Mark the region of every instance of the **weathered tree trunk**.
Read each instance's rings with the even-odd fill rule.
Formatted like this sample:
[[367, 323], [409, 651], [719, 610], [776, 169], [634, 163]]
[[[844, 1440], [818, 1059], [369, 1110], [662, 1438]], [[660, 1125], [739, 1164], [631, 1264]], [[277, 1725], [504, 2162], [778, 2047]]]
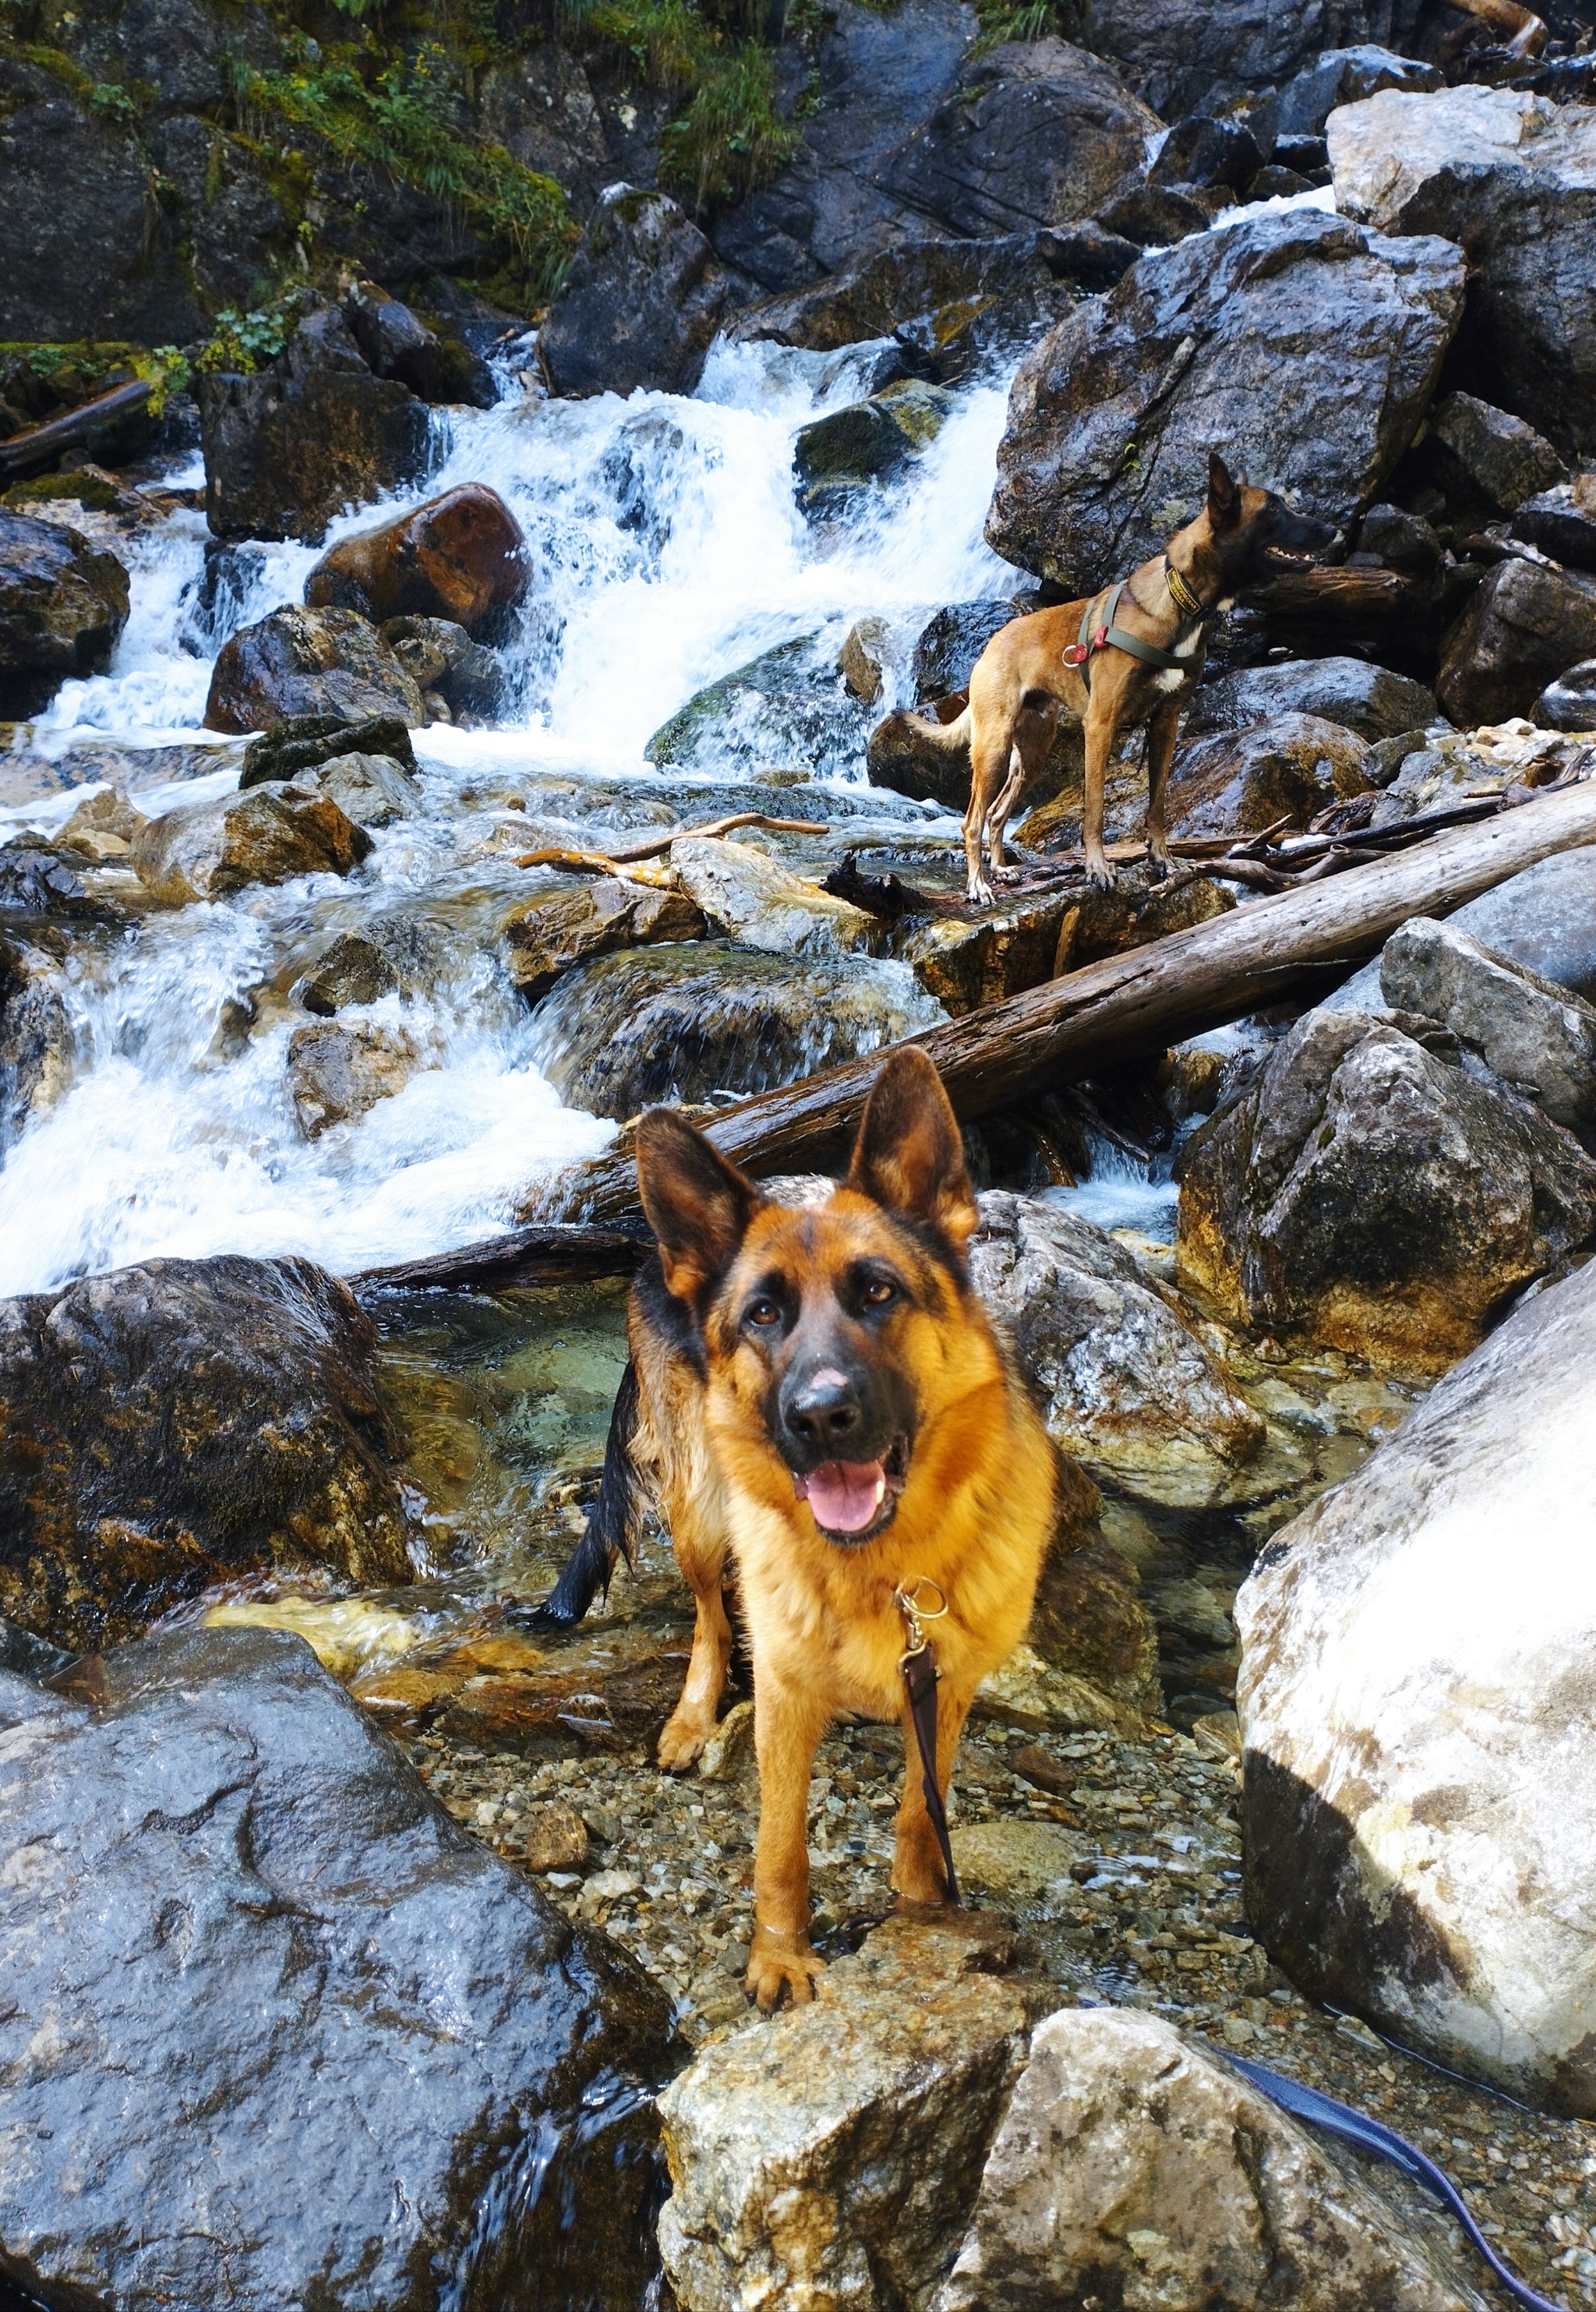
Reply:
[[67, 450], [89, 447], [107, 425], [144, 407], [153, 390], [149, 381], [134, 379], [59, 417], [0, 442], [0, 475], [29, 477], [47, 468]]
[[[1553, 853], [1596, 841], [1596, 783], [1585, 783], [1432, 839], [1411, 850], [1308, 887], [1251, 902], [1218, 919], [1095, 964], [914, 1037], [937, 1064], [958, 1117], [966, 1122], [1106, 1066], [1147, 1055], [1323, 981], [1327, 969], [1350, 975], [1407, 919], [1450, 911]], [[844, 1151], [882, 1062], [876, 1053], [720, 1111], [704, 1129], [727, 1157], [759, 1174], [822, 1167]], [[633, 1158], [625, 1149], [563, 1176], [536, 1199], [536, 1208], [606, 1224], [637, 1212]]]
[[630, 1276], [650, 1248], [649, 1239], [602, 1227], [576, 1224], [530, 1225], [432, 1257], [359, 1273], [345, 1280], [356, 1290], [467, 1287], [486, 1291], [536, 1284], [583, 1283], [611, 1276]]

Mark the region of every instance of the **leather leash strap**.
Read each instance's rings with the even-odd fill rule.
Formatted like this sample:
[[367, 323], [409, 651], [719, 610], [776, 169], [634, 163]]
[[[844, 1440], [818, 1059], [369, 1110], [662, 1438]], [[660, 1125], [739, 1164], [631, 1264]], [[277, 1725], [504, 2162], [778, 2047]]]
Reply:
[[[922, 1791], [927, 1809], [940, 1850], [946, 1874], [947, 1899], [956, 1906], [961, 1902], [944, 1802], [937, 1775], [938, 1671], [934, 1647], [923, 1632], [923, 1621], [941, 1617], [948, 1609], [941, 1588], [925, 1576], [899, 1585], [893, 1598], [904, 1621], [908, 1642], [898, 1666], [904, 1683], [922, 1773]], [[917, 1603], [920, 1591], [933, 1589], [940, 1601], [936, 1608], [927, 1610]]]

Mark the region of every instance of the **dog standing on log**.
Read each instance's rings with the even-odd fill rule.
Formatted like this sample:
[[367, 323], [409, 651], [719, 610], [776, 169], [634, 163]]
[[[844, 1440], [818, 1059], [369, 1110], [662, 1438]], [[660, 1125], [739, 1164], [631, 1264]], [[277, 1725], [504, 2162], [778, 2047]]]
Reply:
[[[1151, 859], [1164, 869], [1169, 864], [1163, 813], [1164, 785], [1182, 711], [1202, 669], [1208, 625], [1241, 591], [1280, 567], [1300, 566], [1320, 557], [1336, 537], [1331, 525], [1295, 515], [1276, 494], [1235, 482], [1221, 457], [1213, 453], [1204, 510], [1118, 588], [1017, 618], [999, 630], [972, 670], [965, 713], [945, 727], [914, 717], [916, 737], [945, 752], [969, 746], [972, 792], [963, 824], [970, 901], [990, 903], [993, 884], [1008, 879], [1004, 845], [1007, 823], [1022, 793], [1048, 757], [1061, 716], [1083, 725], [1086, 748], [1083, 831], [1086, 874], [1099, 888], [1112, 888], [1115, 876], [1102, 846], [1106, 770], [1118, 740], [1128, 731], [1145, 726], [1148, 789], [1147, 838]], [[990, 873], [981, 868], [983, 839]]]
[[903, 1667], [907, 1642], [900, 1587], [935, 1611], [936, 1787], [945, 1796], [957, 1739], [978, 1685], [1023, 1636], [1058, 1511], [1057, 1449], [970, 1284], [964, 1251], [979, 1219], [952, 1108], [930, 1060], [910, 1046], [887, 1059], [867, 1102], [848, 1174], [824, 1205], [791, 1208], [770, 1202], [695, 1129], [667, 1108], [646, 1113], [637, 1133], [641, 1196], [659, 1248], [634, 1286], [628, 1314], [632, 1361], [615, 1407], [599, 1496], [580, 1542], [538, 1618], [545, 1627], [576, 1621], [636, 1536], [646, 1481], [667, 1519], [677, 1562], [696, 1601], [696, 1631], [684, 1692], [658, 1744], [662, 1766], [685, 1769], [711, 1735], [733, 1645], [722, 1589], [734, 1572], [752, 1651], [761, 1800], [748, 1991], [762, 2008], [808, 2000], [820, 1961], [808, 1944], [807, 1795], [817, 1742], [838, 1712], [904, 1721], [907, 1765], [892, 1880], [901, 1904], [941, 1904], [951, 1891], [926, 1800]]

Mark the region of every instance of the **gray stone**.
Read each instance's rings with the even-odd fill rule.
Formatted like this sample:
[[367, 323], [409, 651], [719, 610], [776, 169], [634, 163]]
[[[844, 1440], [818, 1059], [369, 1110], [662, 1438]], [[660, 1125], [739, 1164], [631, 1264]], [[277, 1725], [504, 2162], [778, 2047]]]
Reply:
[[1596, 846], [1584, 845], [1548, 858], [1465, 905], [1448, 919], [1451, 925], [1514, 964], [1596, 1003]]
[[1176, 0], [1093, 0], [1086, 34], [1095, 51], [1117, 60], [1147, 102], [1167, 119], [1217, 107], [1240, 92], [1257, 92], [1262, 101], [1326, 51], [1392, 36], [1392, 12], [1363, 0], [1295, 0], [1285, 6], [1267, 4], [1267, 0], [1237, 0], [1198, 13]]
[[710, 919], [743, 946], [776, 955], [837, 956], [869, 950], [877, 943], [881, 932], [875, 917], [790, 871], [767, 853], [748, 844], [707, 837], [687, 837], [672, 843], [670, 863], [683, 890]]
[[1577, 995], [1496, 953], [1453, 924], [1417, 916], [1388, 939], [1380, 963], [1380, 986], [1386, 1004], [1393, 1010], [1419, 1014], [1443, 1026], [1494, 1073], [1575, 1135], [1588, 1151], [1596, 1149], [1596, 1009]]
[[1166, 792], [1165, 816], [1170, 833], [1189, 837], [1257, 832], [1285, 819], [1303, 829], [1323, 810], [1367, 790], [1367, 747], [1351, 729], [1312, 714], [1278, 712], [1270, 720], [1182, 742], [1173, 759]]
[[1467, 2312], [1476, 2299], [1435, 2270], [1400, 2214], [1334, 2161], [1313, 2138], [1218, 2059], [1156, 2016], [1099, 2007], [1060, 2010], [1042, 2021], [988, 2157], [971, 2228], [933, 2312], [1022, 2312], [1022, 2308], [1121, 2305], [1129, 2312], [1370, 2312], [1374, 2306], [1402, 2307], [1402, 2312]]
[[658, 766], [746, 775], [762, 768], [802, 766], [822, 773], [855, 770], [863, 750], [868, 725], [868, 711], [848, 688], [831, 656], [818, 651], [811, 636], [777, 646], [720, 678], [695, 694], [648, 740], [644, 756]]
[[1575, 732], [1596, 731], [1596, 658], [1589, 658], [1571, 667], [1545, 687], [1530, 710], [1530, 718], [1541, 727]]
[[74, 1009], [69, 977], [61, 960], [32, 940], [0, 934], [0, 1156], [19, 1134], [30, 1116], [42, 1114], [56, 1103], [70, 1082], [75, 1059]]
[[600, 197], [538, 336], [538, 358], [553, 393], [581, 397], [611, 390], [624, 397], [641, 388], [689, 394], [698, 382], [727, 298], [727, 285], [709, 242], [674, 201], [663, 193], [614, 184]]
[[[1412, 437], [1463, 309], [1464, 271], [1459, 251], [1434, 239], [1382, 240], [1318, 211], [1263, 217], [1143, 258], [1104, 299], [1087, 302], [1028, 355], [1014, 382], [986, 537], [998, 553], [1077, 593], [1107, 583], [1150, 555], [1205, 502], [1208, 451], [1218, 447], [1252, 483], [1285, 491], [1301, 512], [1345, 524], [1371, 502]], [[1304, 401], [1321, 414], [1312, 430], [1300, 424]], [[1289, 340], [1294, 358], [1282, 363], [1278, 346]]]
[[1436, 683], [1436, 694], [1446, 714], [1462, 730], [1499, 722], [1528, 711], [1548, 681], [1596, 652], [1596, 577], [1509, 556], [1488, 572], [1449, 637]]
[[406, 666], [383, 643], [373, 622], [352, 608], [286, 605], [231, 635], [217, 655], [205, 703], [205, 727], [232, 733], [267, 732], [283, 721], [360, 723], [396, 719], [413, 728], [427, 720], [420, 692]]
[[127, 618], [130, 597], [127, 573], [115, 555], [98, 548], [73, 528], [0, 508], [0, 720], [22, 720], [40, 711], [67, 678], [105, 673]]
[[564, 185], [578, 218], [585, 215], [602, 188], [617, 175], [609, 155], [601, 118], [586, 71], [563, 43], [552, 39], [535, 42], [478, 74], [475, 115], [483, 137], [504, 146], [513, 160]]
[[395, 2312], [432, 2312], [442, 2298], [469, 2312], [534, 2301], [554, 2312], [635, 2312], [658, 2270], [648, 2220], [656, 2189], [657, 2129], [650, 2096], [672, 2062], [663, 1998], [603, 1937], [568, 1926], [541, 1893], [459, 1826], [295, 1635], [268, 1631], [186, 1630], [132, 1645], [67, 1672], [52, 1691], [0, 1674], [7, 1797], [0, 1834], [0, 2075], [5, 2077], [9, 2150], [0, 2175], [0, 2240], [13, 2286], [56, 2302], [195, 2305], [214, 2302], [220, 2273], [238, 2312], [362, 2301]]
[[539, 891], [508, 919], [505, 929], [511, 979], [530, 1003], [541, 999], [565, 971], [620, 949], [700, 938], [707, 929], [699, 909], [685, 893], [602, 877], [589, 883]]
[[1596, 1896], [1596, 1789], [1586, 1768], [1591, 1659], [1596, 1631], [1590, 1538], [1590, 1406], [1596, 1384], [1596, 1264], [1530, 1298], [1430, 1395], [1349, 1480], [1323, 1495], [1269, 1543], [1236, 1601], [1243, 1655], [1237, 1698], [1246, 1744], [1244, 1808], [1248, 1918], [1304, 1991], [1363, 2015], [1403, 2043], [1541, 2108], [1587, 2118], [1596, 2114], [1591, 2019], [1596, 1981], [1586, 1922]]
[[1513, 535], [1539, 548], [1555, 559], [1584, 571], [1596, 571], [1596, 476], [1583, 473], [1572, 485], [1562, 481], [1517, 506], [1512, 525]]
[[1385, 89], [1423, 93], [1443, 86], [1443, 75], [1435, 66], [1419, 62], [1372, 43], [1356, 47], [1328, 50], [1280, 90], [1277, 119], [1278, 136], [1321, 136], [1330, 115], [1336, 108], [1362, 101]]
[[371, 852], [371, 837], [331, 799], [290, 784], [257, 786], [246, 793], [180, 807], [145, 822], [133, 844], [132, 863], [142, 884], [162, 904], [175, 906], [231, 896], [251, 883], [275, 884], [314, 872], [345, 874]]
[[1451, 394], [1433, 408], [1428, 422], [1429, 438], [1448, 451], [1462, 478], [1500, 512], [1509, 512], [1563, 477], [1563, 461], [1552, 445], [1523, 420], [1461, 391]]
[[926, 2307], [974, 2201], [988, 2146], [1025, 2059], [1031, 2027], [1056, 1993], [1015, 1970], [1013, 1938], [991, 1922], [956, 1914], [936, 1921], [890, 1920], [818, 1979], [815, 2001], [752, 2026], [703, 2052], [662, 2096], [659, 2107], [675, 2191], [660, 2214], [660, 2245], [667, 2272], [685, 2312], [740, 2312], [752, 2295], [771, 2312], [799, 2312], [823, 2303], [843, 2312], [884, 2312], [887, 2306]]
[[1183, 718], [1181, 731], [1185, 740], [1268, 722], [1282, 714], [1309, 715], [1342, 725], [1371, 743], [1424, 728], [1437, 719], [1439, 712], [1434, 694], [1424, 684], [1359, 659], [1336, 656], [1239, 669], [1199, 686]]
[[799, 485], [799, 502], [810, 514], [833, 513], [857, 492], [895, 477], [935, 438], [955, 406], [954, 397], [943, 388], [917, 380], [905, 380], [861, 402], [834, 411], [801, 428], [794, 443], [794, 470]]
[[295, 790], [313, 792], [330, 799], [357, 827], [381, 828], [413, 815], [422, 801], [422, 791], [418, 782], [395, 758], [348, 751], [334, 757], [313, 770], [299, 775], [293, 782]]
[[301, 1130], [312, 1142], [337, 1124], [358, 1119], [383, 1099], [398, 1093], [415, 1071], [421, 1055], [409, 1034], [367, 1023], [348, 1027], [328, 1022], [295, 1029], [290, 1038], [287, 1066], [290, 1090]]

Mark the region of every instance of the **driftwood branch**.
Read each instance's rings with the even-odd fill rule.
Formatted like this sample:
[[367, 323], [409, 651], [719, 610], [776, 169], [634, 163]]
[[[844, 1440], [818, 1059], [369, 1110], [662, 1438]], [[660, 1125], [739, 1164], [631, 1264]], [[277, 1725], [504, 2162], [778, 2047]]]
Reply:
[[[552, 846], [532, 851], [516, 859], [517, 866], [558, 865], [625, 877], [627, 869], [666, 854], [676, 841], [692, 837], [718, 838], [738, 828], [753, 827], [777, 832], [819, 836], [828, 834], [830, 824], [789, 819], [749, 810], [694, 827], [676, 828], [624, 850], [604, 853], [567, 846]], [[632, 876], [628, 880], [654, 882], [661, 878]]]
[[361, 1272], [344, 1280], [357, 1291], [470, 1287], [485, 1291], [540, 1284], [570, 1284], [632, 1274], [651, 1247], [647, 1238], [598, 1226], [553, 1223], [528, 1226], [433, 1257]]
[[0, 474], [29, 477], [48, 466], [67, 451], [89, 445], [106, 425], [145, 407], [153, 390], [149, 381], [135, 380], [117, 387], [59, 417], [0, 442]]
[[[1583, 784], [1441, 834], [1407, 851], [1245, 906], [1221, 918], [1106, 959], [914, 1037], [938, 1065], [960, 1119], [970, 1120], [1210, 1029], [1291, 994], [1321, 988], [1328, 970], [1347, 974], [1375, 954], [1393, 930], [1414, 915], [1443, 915], [1552, 854], [1596, 841], [1596, 783]], [[704, 1128], [727, 1156], [759, 1173], [808, 1169], [837, 1157], [846, 1146], [882, 1062], [878, 1053], [723, 1109]], [[637, 1209], [632, 1158], [614, 1154], [567, 1174], [538, 1196], [537, 1206], [606, 1224], [633, 1218]]]

